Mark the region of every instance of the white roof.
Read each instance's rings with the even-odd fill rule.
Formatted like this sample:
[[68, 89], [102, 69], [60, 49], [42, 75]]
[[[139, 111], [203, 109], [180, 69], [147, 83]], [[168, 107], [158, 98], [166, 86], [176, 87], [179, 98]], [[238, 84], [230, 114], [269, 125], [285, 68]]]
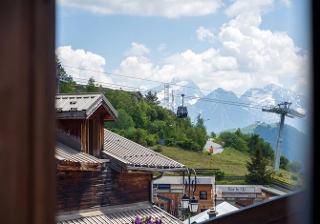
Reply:
[[[158, 179], [153, 182], [155, 184], [175, 184], [179, 185], [184, 183], [182, 181], [183, 177], [181, 176], [164, 176]], [[210, 184], [210, 185], [214, 184], [214, 177], [204, 176], [197, 176], [197, 184]], [[191, 180], [194, 180], [194, 177], [192, 177]], [[187, 177], [185, 177], [185, 180], [187, 180]]]
[[[238, 208], [234, 206], [229, 203], [224, 201], [216, 206], [217, 216], [223, 215], [231, 212], [234, 211], [238, 210]], [[209, 217], [208, 213], [209, 209], [196, 215], [190, 218], [190, 223], [194, 223], [192, 222], [199, 223], [205, 221], [209, 219]], [[188, 224], [188, 219], [187, 219], [182, 223], [187, 224]]]
[[117, 118], [117, 112], [106, 98], [102, 93], [78, 93], [74, 94], [56, 94], [56, 111], [58, 116], [72, 116], [82, 116], [83, 118], [87, 118], [98, 109], [99, 106], [103, 106], [110, 114], [114, 119]]
[[204, 147], [205, 150], [209, 149], [211, 146], [216, 150], [219, 152], [222, 152], [223, 151], [223, 147], [219, 144], [212, 141], [212, 139], [208, 139]]

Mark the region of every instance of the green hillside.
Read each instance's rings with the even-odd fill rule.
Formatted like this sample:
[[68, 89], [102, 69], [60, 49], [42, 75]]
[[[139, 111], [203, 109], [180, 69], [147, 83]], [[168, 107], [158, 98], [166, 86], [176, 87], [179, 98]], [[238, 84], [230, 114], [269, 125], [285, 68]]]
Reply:
[[[172, 147], [167, 147], [163, 146], [160, 153], [181, 163], [191, 168], [199, 169], [219, 169], [224, 172], [225, 176], [245, 176], [247, 173], [246, 163], [251, 159], [249, 153], [241, 152], [237, 150], [230, 148], [226, 148], [221, 154], [210, 155], [206, 153], [186, 150], [180, 148]], [[281, 169], [279, 175], [274, 175], [273, 178], [293, 185], [297, 185], [301, 183], [301, 177], [297, 174]], [[223, 178], [222, 180], [218, 180], [218, 184], [246, 184], [244, 178], [242, 179], [229, 180]], [[272, 169], [270, 161], [269, 169]]]
[[221, 169], [226, 175], [231, 176], [243, 176], [247, 173], [246, 167], [246, 163], [249, 159], [249, 154], [240, 152], [240, 151], [230, 148], [226, 148], [222, 153], [214, 155], [210, 155], [206, 153], [184, 150], [180, 148], [170, 147], [162, 147], [161, 153], [189, 167], [194, 168]]

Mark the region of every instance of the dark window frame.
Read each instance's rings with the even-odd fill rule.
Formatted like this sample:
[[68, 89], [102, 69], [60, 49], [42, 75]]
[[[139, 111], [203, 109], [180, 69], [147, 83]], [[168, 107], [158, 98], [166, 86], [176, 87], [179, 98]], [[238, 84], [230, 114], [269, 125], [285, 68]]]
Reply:
[[169, 184], [158, 184], [157, 189], [162, 190], [170, 190], [171, 189], [171, 185]]
[[[208, 192], [206, 191], [199, 191], [199, 200], [208, 200]], [[205, 193], [205, 198], [202, 198], [202, 193]]]

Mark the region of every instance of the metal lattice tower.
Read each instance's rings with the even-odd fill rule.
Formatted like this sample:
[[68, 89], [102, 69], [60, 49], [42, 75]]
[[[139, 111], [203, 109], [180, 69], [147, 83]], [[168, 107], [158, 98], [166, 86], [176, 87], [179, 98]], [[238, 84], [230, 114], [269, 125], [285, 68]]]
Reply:
[[175, 101], [174, 94], [174, 90], [171, 90], [171, 109], [174, 113], [175, 109]]
[[278, 106], [268, 107], [262, 108], [262, 111], [267, 112], [275, 113], [280, 115], [280, 119], [278, 135], [277, 139], [276, 150], [274, 165], [274, 169], [277, 174], [279, 171], [280, 162], [281, 150], [281, 146], [283, 138], [283, 132], [285, 117], [287, 116], [291, 118], [296, 118], [294, 117], [303, 118], [305, 115], [298, 112], [294, 110], [289, 108], [292, 103], [290, 102], [283, 102], [276, 105]]
[[164, 106], [169, 109], [170, 108], [169, 95], [170, 95], [169, 90], [170, 86], [169, 83], [165, 83], [164, 86]]

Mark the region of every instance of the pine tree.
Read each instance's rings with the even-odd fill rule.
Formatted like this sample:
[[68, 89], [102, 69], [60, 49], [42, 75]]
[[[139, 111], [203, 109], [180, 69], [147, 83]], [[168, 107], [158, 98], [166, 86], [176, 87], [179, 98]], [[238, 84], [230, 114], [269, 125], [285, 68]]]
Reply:
[[57, 76], [59, 84], [59, 92], [62, 93], [66, 93], [75, 92], [76, 90], [76, 83], [71, 76], [67, 74], [64, 68], [58, 58], [56, 56], [56, 68]]
[[97, 92], [99, 91], [99, 87], [96, 86], [95, 81], [92, 76], [88, 81], [86, 88], [86, 91], [89, 92]]
[[[270, 183], [271, 179], [271, 172], [267, 169], [267, 165], [268, 161], [263, 157], [262, 152], [262, 145], [257, 141], [252, 141], [251, 148], [251, 150], [254, 150], [252, 154], [251, 155], [251, 159], [252, 160], [247, 163], [247, 169], [249, 173], [246, 176], [246, 181], [251, 184], [266, 184]], [[256, 139], [258, 138], [253, 138]]]
[[153, 93], [150, 91], [149, 90], [145, 96], [146, 101], [153, 104], [159, 104], [160, 102], [159, 103], [158, 98], [156, 94], [157, 93]]

